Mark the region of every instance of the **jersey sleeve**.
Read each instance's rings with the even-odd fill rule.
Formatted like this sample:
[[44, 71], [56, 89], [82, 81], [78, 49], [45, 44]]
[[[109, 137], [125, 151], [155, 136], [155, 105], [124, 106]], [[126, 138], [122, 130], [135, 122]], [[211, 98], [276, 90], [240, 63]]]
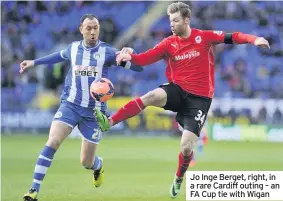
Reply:
[[71, 48], [72, 44], [68, 45], [69, 46], [65, 49], [60, 51], [60, 55], [63, 59], [70, 60], [71, 58]]
[[164, 39], [153, 48], [146, 51], [146, 52], [138, 54], [131, 54], [132, 60], [131, 58], [132, 63], [137, 64], [135, 65], [141, 66], [148, 65], [156, 62], [164, 58], [167, 52], [167, 39]]
[[110, 67], [112, 66], [116, 66], [116, 52], [120, 51], [119, 50], [115, 48], [111, 47], [109, 47], [108, 50], [108, 58], [107, 60], [109, 61], [105, 62], [108, 64], [106, 65]]
[[245, 34], [240, 32], [226, 33], [222, 31], [208, 30], [209, 31], [204, 31], [204, 36], [208, 44], [218, 44], [222, 43], [229, 44], [248, 44], [246, 43], [254, 44], [254, 43], [256, 39], [258, 37], [250, 34]]
[[225, 36], [225, 32], [221, 31], [213, 30], [205, 30], [204, 32], [203, 30], [204, 37], [208, 44], [210, 45], [224, 43]]

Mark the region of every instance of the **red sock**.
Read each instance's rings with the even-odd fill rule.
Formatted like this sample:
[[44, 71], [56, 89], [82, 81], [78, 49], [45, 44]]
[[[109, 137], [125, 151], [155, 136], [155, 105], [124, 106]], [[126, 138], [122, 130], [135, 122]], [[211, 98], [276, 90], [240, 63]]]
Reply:
[[178, 168], [176, 174], [177, 177], [183, 177], [186, 171], [187, 170], [192, 159], [194, 154], [193, 152], [193, 150], [189, 156], [184, 156], [182, 152], [179, 153], [179, 159]]
[[137, 115], [138, 114], [142, 111], [145, 107], [143, 103], [140, 98], [138, 98], [129, 102], [121, 108], [111, 117], [113, 121], [113, 125], [118, 123], [122, 121]]

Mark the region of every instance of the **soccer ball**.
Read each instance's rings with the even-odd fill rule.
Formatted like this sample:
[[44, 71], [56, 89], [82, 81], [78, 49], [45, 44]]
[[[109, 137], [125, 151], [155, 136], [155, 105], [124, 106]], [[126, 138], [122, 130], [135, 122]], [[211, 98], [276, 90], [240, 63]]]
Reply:
[[90, 87], [90, 95], [93, 96], [91, 97], [97, 101], [104, 102], [105, 102], [112, 98], [112, 97], [114, 94], [114, 87], [111, 81], [106, 78], [102, 78], [100, 81], [96, 82], [97, 81], [92, 82], [91, 86]]

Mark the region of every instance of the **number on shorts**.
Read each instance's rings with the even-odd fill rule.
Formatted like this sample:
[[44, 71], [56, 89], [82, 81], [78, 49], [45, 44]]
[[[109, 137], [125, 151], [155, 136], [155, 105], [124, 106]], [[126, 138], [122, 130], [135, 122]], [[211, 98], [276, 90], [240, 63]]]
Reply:
[[94, 129], [95, 132], [93, 133], [92, 138], [94, 140], [96, 140], [97, 139], [99, 134], [99, 130], [98, 129]]
[[198, 114], [195, 116], [195, 120], [198, 121], [202, 122], [201, 123], [202, 126], [205, 120], [205, 116], [207, 115], [203, 114], [204, 113], [200, 110], [198, 110]]

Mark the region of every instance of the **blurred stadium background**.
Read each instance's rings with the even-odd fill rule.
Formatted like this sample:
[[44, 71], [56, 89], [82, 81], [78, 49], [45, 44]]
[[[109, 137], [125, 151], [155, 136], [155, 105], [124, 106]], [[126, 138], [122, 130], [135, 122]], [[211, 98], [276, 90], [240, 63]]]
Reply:
[[[82, 39], [78, 29], [80, 17], [87, 12], [99, 16], [101, 27], [100, 39], [119, 48], [126, 46], [133, 47], [138, 53], [154, 46], [165, 37], [171, 34], [165, 8], [171, 2], [110, 2], [77, 1], [73, 2], [15, 1], [13, 2], [1, 2], [1, 129], [2, 135], [2, 200], [21, 200], [21, 196], [29, 187], [36, 158], [46, 140], [51, 121], [57, 109], [64, 79], [69, 67], [68, 62], [47, 66], [37, 66], [23, 75], [19, 75], [19, 63], [25, 59], [34, 59], [65, 48], [70, 42]], [[204, 132], [209, 136], [209, 142], [202, 152], [197, 153], [197, 164], [191, 169], [196, 170], [283, 170], [283, 133], [283, 81], [282, 77], [283, 53], [283, 2], [275, 2], [243, 1], [239, 2], [188, 2], [192, 7], [192, 15], [191, 26], [196, 28], [221, 30], [229, 32], [238, 31], [266, 37], [271, 45], [271, 50], [262, 50], [250, 45], [218, 45], [215, 49], [215, 81], [216, 93]], [[99, 151], [106, 161], [106, 183], [99, 189], [92, 189], [89, 173], [81, 168], [79, 162], [80, 141], [75, 139], [66, 141], [56, 156], [52, 167], [44, 182], [39, 200], [57, 201], [96, 200], [102, 201], [121, 200], [137, 201], [142, 200], [169, 200], [168, 190], [177, 164], [177, 156], [180, 134], [172, 113], [151, 107], [145, 110], [142, 114], [116, 126], [109, 132], [104, 134]], [[109, 73], [115, 87], [115, 97], [109, 101], [109, 111], [114, 112], [133, 97], [141, 95], [167, 81], [165, 75], [165, 63], [161, 61], [145, 68], [144, 72], [136, 73], [113, 67]], [[78, 139], [76, 130], [71, 136]], [[184, 191], [180, 199], [185, 200]]]

